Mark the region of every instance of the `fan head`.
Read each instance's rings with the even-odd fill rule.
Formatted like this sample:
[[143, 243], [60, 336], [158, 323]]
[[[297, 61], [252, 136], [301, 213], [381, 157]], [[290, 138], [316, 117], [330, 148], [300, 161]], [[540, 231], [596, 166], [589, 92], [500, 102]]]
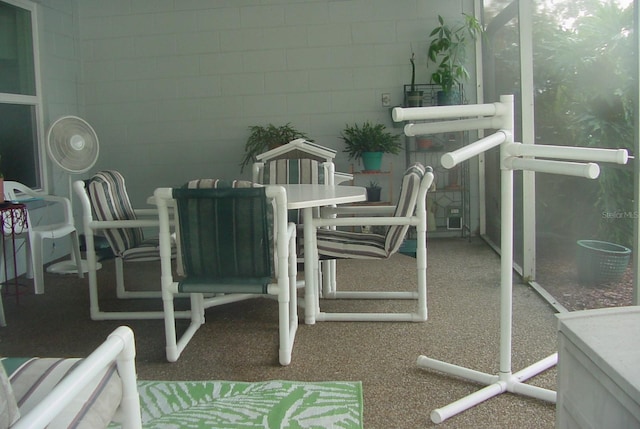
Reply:
[[94, 165], [98, 158], [99, 152], [99, 144], [97, 135], [94, 130], [87, 122], [80, 118], [75, 116], [65, 116], [56, 120], [50, 127], [47, 134], [47, 147], [50, 158], [60, 167], [65, 170], [75, 173], [81, 173], [89, 170]]

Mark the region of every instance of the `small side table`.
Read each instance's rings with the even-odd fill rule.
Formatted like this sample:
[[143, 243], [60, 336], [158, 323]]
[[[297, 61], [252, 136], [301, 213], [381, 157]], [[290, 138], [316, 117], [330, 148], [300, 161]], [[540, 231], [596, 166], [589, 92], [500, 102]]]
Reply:
[[[4, 276], [5, 280], [4, 285], [8, 284], [9, 273], [7, 261], [7, 241], [12, 246], [14, 275], [13, 284], [15, 288], [16, 300], [19, 303], [18, 279], [16, 237], [28, 230], [28, 213], [25, 204], [19, 203], [5, 203], [0, 204], [0, 220], [2, 227], [2, 251], [4, 266]], [[3, 309], [0, 315], [0, 319], [4, 319], [4, 312]], [[5, 320], [0, 320], [1, 324]], [[4, 290], [5, 295], [8, 291]]]

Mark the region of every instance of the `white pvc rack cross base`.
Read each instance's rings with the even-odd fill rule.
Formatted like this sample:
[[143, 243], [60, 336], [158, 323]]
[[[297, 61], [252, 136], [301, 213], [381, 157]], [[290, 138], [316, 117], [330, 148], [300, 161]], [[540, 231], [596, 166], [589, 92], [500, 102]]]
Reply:
[[488, 385], [478, 391], [445, 406], [432, 411], [430, 416], [433, 423], [440, 423], [449, 418], [502, 393], [509, 392], [524, 395], [554, 403], [557, 395], [554, 391], [522, 383], [532, 377], [556, 365], [558, 357], [556, 352], [546, 358], [516, 373], [502, 373], [495, 375], [484, 373], [426, 357], [421, 355], [417, 360], [417, 367], [425, 369], [432, 369], [480, 383]]
[[[46, 271], [50, 273], [59, 274], [77, 274], [78, 270], [76, 262], [72, 260], [68, 260], [55, 263], [47, 267]], [[82, 273], [88, 273], [88, 262], [85, 260], [81, 260], [80, 262]], [[98, 262], [96, 266], [97, 270], [101, 269], [101, 264]]]

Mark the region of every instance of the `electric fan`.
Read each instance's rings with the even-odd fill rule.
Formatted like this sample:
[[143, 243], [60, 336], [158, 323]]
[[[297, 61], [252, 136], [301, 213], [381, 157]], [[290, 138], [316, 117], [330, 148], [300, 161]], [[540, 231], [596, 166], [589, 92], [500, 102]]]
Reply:
[[[92, 127], [84, 120], [75, 116], [63, 116], [54, 121], [47, 132], [47, 148], [49, 156], [58, 166], [69, 173], [69, 198], [73, 207], [72, 174], [78, 174], [86, 172], [96, 163], [99, 153], [99, 143], [97, 135]], [[73, 260], [59, 262], [48, 267], [46, 271], [63, 274], [77, 273], [79, 266], [86, 273], [88, 270], [86, 261], [81, 261], [77, 264]]]

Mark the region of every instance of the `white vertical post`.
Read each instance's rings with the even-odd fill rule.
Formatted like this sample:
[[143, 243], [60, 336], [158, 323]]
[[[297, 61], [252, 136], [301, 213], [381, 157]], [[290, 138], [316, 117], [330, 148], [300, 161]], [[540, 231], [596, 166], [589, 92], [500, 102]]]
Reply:
[[[532, 8], [532, 2], [518, 2], [519, 17], [520, 57], [520, 68], [522, 123], [522, 143], [528, 145], [535, 145], [533, 79], [533, 64], [532, 19], [533, 15]], [[523, 193], [522, 204], [523, 262], [522, 260], [523, 277], [535, 279], [536, 220], [535, 187], [535, 171], [522, 171], [523, 178], [522, 193]]]
[[512, 308], [513, 230], [513, 170], [505, 166], [505, 160], [508, 156], [506, 147], [509, 143], [513, 143], [514, 118], [513, 109], [513, 95], [502, 95], [500, 101], [510, 106], [509, 118], [505, 118], [504, 126], [509, 131], [506, 142], [500, 146], [501, 190], [501, 313], [500, 322], [501, 326], [500, 347], [500, 377], [511, 376]]

